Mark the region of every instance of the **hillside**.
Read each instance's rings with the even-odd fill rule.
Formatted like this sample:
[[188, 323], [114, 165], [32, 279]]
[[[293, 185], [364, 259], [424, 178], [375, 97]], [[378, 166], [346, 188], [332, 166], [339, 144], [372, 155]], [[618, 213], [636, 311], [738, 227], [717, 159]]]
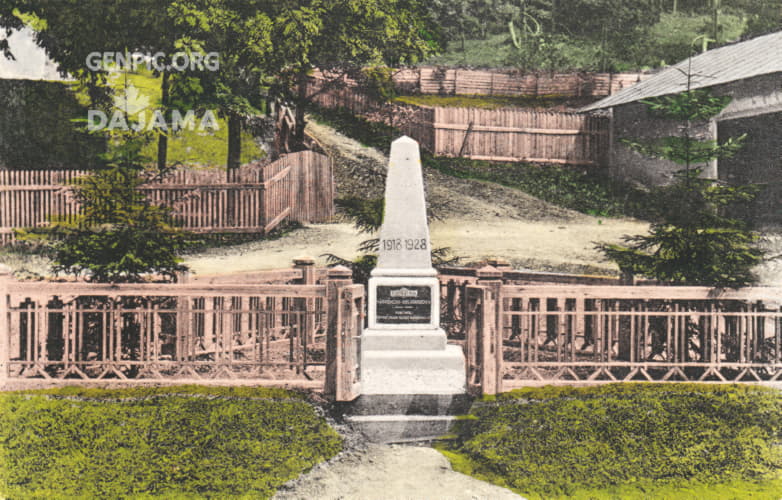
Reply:
[[[434, 247], [450, 247], [452, 256], [459, 256], [464, 264], [492, 257], [508, 259], [514, 267], [540, 270], [614, 274], [618, 272], [593, 248], [597, 241], [618, 242], [623, 235], [644, 232], [648, 224], [633, 219], [592, 217], [548, 203], [518, 190], [488, 182], [457, 178], [427, 169], [424, 178], [431, 217], [431, 238]], [[314, 225], [294, 231], [279, 240], [254, 242], [225, 249], [214, 249], [188, 258], [187, 263], [199, 274], [217, 274], [289, 266], [293, 258], [305, 255], [317, 257], [325, 253], [332, 253], [345, 258], [358, 256], [357, 245], [370, 236], [358, 234], [348, 222], [335, 224]], [[307, 128], [334, 160], [337, 197], [352, 195], [367, 197], [382, 197], [387, 158], [379, 151], [365, 146], [325, 125], [310, 121]], [[326, 263], [321, 256], [318, 263]]]

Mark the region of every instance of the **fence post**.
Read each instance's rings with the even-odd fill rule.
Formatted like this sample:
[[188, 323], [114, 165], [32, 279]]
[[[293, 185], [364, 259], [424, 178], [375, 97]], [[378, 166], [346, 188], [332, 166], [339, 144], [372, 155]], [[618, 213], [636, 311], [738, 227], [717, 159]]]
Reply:
[[7, 266], [0, 264], [0, 380], [6, 380], [9, 376], [10, 334], [11, 336], [9, 316], [10, 314], [9, 286], [12, 279], [11, 269]]
[[[307, 346], [314, 341], [314, 326], [317, 322], [313, 316], [315, 315], [315, 301], [311, 298], [303, 298], [294, 300], [297, 302], [295, 309], [301, 316], [300, 326], [303, 344], [303, 350], [306, 363]], [[302, 271], [302, 276], [294, 283], [304, 285], [313, 285], [316, 283], [315, 262], [313, 258], [307, 257], [301, 257], [293, 260], [294, 268]]]
[[326, 366], [324, 389], [325, 394], [336, 395], [338, 371], [340, 368], [338, 346], [340, 339], [340, 311], [341, 303], [339, 291], [344, 286], [352, 284], [352, 271], [344, 266], [336, 266], [328, 270], [326, 285], [327, 305], [327, 315]]
[[488, 265], [495, 268], [500, 271], [507, 271], [512, 270], [512, 267], [508, 261], [504, 259], [500, 258], [492, 258], [487, 260]]
[[302, 271], [302, 277], [297, 282], [297, 284], [312, 285], [316, 283], [315, 270], [315, 262], [313, 258], [309, 257], [301, 257], [293, 260], [294, 268]]
[[483, 298], [481, 310], [481, 324], [479, 328], [480, 337], [479, 342], [481, 355], [480, 362], [482, 366], [481, 370], [482, 378], [481, 382], [483, 394], [496, 394], [502, 391], [502, 376], [503, 356], [502, 333], [502, 300], [501, 296], [502, 280], [502, 272], [491, 266], [486, 266], [477, 270], [478, 285], [483, 288]]

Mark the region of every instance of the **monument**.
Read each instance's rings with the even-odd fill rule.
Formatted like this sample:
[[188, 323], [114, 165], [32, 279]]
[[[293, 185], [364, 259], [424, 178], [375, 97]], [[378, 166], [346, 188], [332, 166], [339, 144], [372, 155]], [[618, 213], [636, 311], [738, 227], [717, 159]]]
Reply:
[[436, 269], [432, 268], [430, 243], [422, 171], [418, 143], [405, 135], [392, 143], [386, 183], [384, 217], [380, 232], [378, 263], [371, 275], [368, 287], [368, 326], [361, 337], [361, 395], [437, 395], [460, 394], [465, 392], [465, 361], [461, 347], [447, 344], [446, 334], [439, 326], [440, 309], [439, 304], [440, 292]]

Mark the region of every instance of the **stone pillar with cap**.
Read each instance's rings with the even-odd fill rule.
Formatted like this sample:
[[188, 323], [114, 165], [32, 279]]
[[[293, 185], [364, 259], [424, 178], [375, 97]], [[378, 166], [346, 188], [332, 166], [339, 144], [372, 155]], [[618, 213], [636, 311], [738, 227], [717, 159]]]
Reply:
[[371, 274], [368, 287], [368, 328], [364, 330], [361, 341], [361, 394], [459, 394], [465, 392], [465, 372], [463, 351], [460, 346], [448, 345], [445, 332], [440, 328], [440, 289], [436, 271], [431, 264], [431, 246], [428, 227], [423, 179], [418, 143], [409, 137], [402, 137], [392, 143], [386, 184], [384, 218], [380, 231], [378, 264]]

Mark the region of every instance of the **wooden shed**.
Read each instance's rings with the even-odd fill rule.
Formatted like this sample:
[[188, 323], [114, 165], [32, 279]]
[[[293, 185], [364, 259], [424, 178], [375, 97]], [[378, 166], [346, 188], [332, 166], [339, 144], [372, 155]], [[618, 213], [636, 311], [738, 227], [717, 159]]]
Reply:
[[681, 123], [652, 116], [641, 101], [648, 98], [679, 93], [686, 90], [689, 76], [691, 89], [710, 89], [714, 95], [729, 96], [733, 99], [722, 112], [710, 120], [692, 124], [692, 129], [697, 138], [723, 141], [727, 138], [747, 134], [744, 148], [732, 158], [716, 160], [703, 167], [704, 175], [733, 183], [758, 183], [764, 186], [746, 217], [761, 224], [782, 224], [782, 93], [782, 31], [707, 51], [663, 70], [652, 77], [582, 109], [583, 112], [601, 112], [610, 115], [609, 170], [612, 176], [649, 185], [661, 185], [671, 181], [673, 173], [682, 167], [669, 161], [645, 157], [627, 147], [620, 139], [629, 138], [645, 141], [681, 133]]

